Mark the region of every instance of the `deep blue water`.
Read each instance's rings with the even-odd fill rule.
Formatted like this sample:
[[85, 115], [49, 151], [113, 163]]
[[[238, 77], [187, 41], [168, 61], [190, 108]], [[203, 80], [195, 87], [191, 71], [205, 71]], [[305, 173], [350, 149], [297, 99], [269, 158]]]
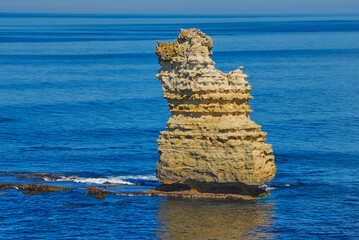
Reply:
[[[77, 176], [76, 180], [44, 182], [53, 185], [74, 187], [74, 191], [26, 195], [16, 190], [0, 190], [0, 239], [276, 239], [359, 239], [359, 168], [359, 15], [283, 16], [142, 16], [44, 15], [0, 14], [0, 171], [44, 172]], [[164, 130], [169, 114], [161, 86], [155, 77], [159, 67], [154, 51], [157, 40], [172, 41], [177, 38], [180, 28], [199, 28], [214, 39], [213, 58], [218, 69], [227, 72], [243, 66], [251, 85], [254, 98], [250, 103], [254, 111], [250, 117], [268, 131], [267, 142], [272, 144], [276, 158], [277, 176], [268, 184], [271, 196], [255, 202], [168, 199], [160, 197], [129, 197], [109, 196], [103, 201], [84, 195], [87, 186], [102, 186], [104, 181], [131, 183], [117, 186], [116, 191], [141, 191], [157, 186], [154, 169], [158, 158], [156, 141], [160, 131]], [[0, 182], [43, 183], [0, 173]], [[132, 183], [142, 183], [140, 188]]]

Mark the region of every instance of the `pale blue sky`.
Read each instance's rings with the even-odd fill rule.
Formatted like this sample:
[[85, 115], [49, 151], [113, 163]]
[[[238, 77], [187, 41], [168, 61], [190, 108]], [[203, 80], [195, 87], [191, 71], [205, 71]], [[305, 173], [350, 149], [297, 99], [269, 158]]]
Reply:
[[0, 0], [0, 12], [40, 13], [99, 13], [122, 14], [217, 14], [265, 14], [282, 13], [286, 14], [305, 13], [359, 13], [359, 0]]

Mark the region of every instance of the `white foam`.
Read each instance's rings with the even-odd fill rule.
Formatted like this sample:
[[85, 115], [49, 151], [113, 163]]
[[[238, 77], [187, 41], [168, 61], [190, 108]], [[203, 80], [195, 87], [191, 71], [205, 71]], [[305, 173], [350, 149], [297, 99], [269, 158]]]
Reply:
[[263, 184], [265, 185], [263, 185], [259, 187], [266, 191], [268, 191], [278, 189], [277, 187], [270, 186]]
[[104, 184], [116, 184], [131, 185], [136, 184], [127, 180], [133, 179], [138, 180], [156, 180], [156, 177], [151, 175], [141, 175], [133, 176], [135, 175], [130, 175], [128, 176], [113, 176], [101, 178], [86, 178], [75, 176], [59, 176], [59, 178], [53, 179], [55, 178], [44, 177], [43, 180], [46, 181], [63, 181], [81, 183], [85, 183]]
[[86, 183], [105, 184], [123, 184], [128, 185], [135, 184], [127, 181], [125, 181], [119, 177], [115, 177], [97, 178], [88, 178], [76, 177], [70, 176], [72, 177], [65, 177], [55, 180], [58, 181], [70, 181], [80, 183]]
[[122, 176], [123, 179], [129, 179], [144, 180], [157, 180], [156, 176], [150, 175], [131, 175], [127, 176]]

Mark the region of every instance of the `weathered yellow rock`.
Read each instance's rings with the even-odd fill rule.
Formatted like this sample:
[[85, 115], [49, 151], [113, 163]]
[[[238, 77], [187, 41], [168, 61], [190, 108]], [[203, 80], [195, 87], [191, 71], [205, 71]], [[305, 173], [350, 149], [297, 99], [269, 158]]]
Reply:
[[157, 77], [161, 83], [171, 112], [171, 116], [167, 124], [167, 131], [162, 131], [158, 141], [160, 158], [156, 168], [156, 174], [159, 181], [166, 184], [179, 183], [186, 184], [196, 189], [226, 186], [235, 187], [251, 186], [255, 187], [263, 184], [274, 178], [276, 170], [271, 145], [264, 142], [266, 133], [261, 131], [261, 126], [250, 120], [250, 107], [247, 101], [253, 97], [249, 94], [251, 87], [246, 80], [248, 76], [244, 74], [241, 67], [227, 74], [215, 69], [214, 64], [211, 58], [213, 43], [211, 38], [200, 31], [195, 29], [182, 30], [177, 40], [172, 43], [157, 42], [156, 53], [159, 57], [159, 63], [162, 67], [157, 75]]

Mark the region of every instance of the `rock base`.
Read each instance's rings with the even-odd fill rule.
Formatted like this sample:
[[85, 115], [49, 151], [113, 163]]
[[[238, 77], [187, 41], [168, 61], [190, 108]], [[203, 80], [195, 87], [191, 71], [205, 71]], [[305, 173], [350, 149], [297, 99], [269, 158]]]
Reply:
[[149, 196], [160, 196], [171, 197], [190, 198], [204, 198], [219, 199], [223, 199], [244, 200], [256, 200], [271, 195], [267, 192], [264, 192], [256, 196], [246, 195], [237, 194], [215, 193], [201, 193], [193, 189], [189, 190], [181, 191], [173, 191], [167, 192], [155, 190], [150, 190], [144, 193], [149, 194], [151, 195]]
[[[129, 196], [157, 196], [181, 198], [198, 198], [221, 199], [248, 200], [254, 200], [269, 196], [270, 194], [262, 189], [261, 189], [256, 186], [251, 186], [238, 184], [206, 183], [194, 181], [191, 181], [186, 184], [162, 184], [153, 189], [143, 192], [125, 193], [121, 193], [104, 190], [102, 189], [108, 189], [117, 186], [91, 187], [86, 188], [86, 194], [91, 195], [96, 195], [96, 199], [105, 199], [106, 195]], [[26, 195], [31, 195], [49, 192], [69, 190], [73, 190], [72, 188], [68, 188], [41, 184], [30, 184], [8, 183], [0, 183], [0, 189], [6, 189], [11, 188], [24, 191]], [[59, 179], [64, 175], [41, 173], [17, 172], [0, 172], [0, 173], [18, 175], [20, 179], [25, 178], [40, 180], [44, 180], [44, 178]]]
[[118, 193], [107, 191], [102, 190], [94, 187], [88, 188], [86, 194], [98, 195], [95, 197], [98, 199], [104, 199], [106, 195], [129, 196], [161, 196], [165, 197], [186, 198], [198, 198], [221, 199], [244, 200], [255, 200], [263, 198], [269, 196], [270, 194], [264, 190], [258, 189], [256, 195], [248, 195], [231, 192], [226, 193], [224, 192], [220, 193], [208, 192], [198, 192], [197, 190], [189, 188], [185, 185], [179, 184], [173, 184], [169, 185], [163, 184], [154, 189], [149, 190], [144, 192], [134, 193]]

